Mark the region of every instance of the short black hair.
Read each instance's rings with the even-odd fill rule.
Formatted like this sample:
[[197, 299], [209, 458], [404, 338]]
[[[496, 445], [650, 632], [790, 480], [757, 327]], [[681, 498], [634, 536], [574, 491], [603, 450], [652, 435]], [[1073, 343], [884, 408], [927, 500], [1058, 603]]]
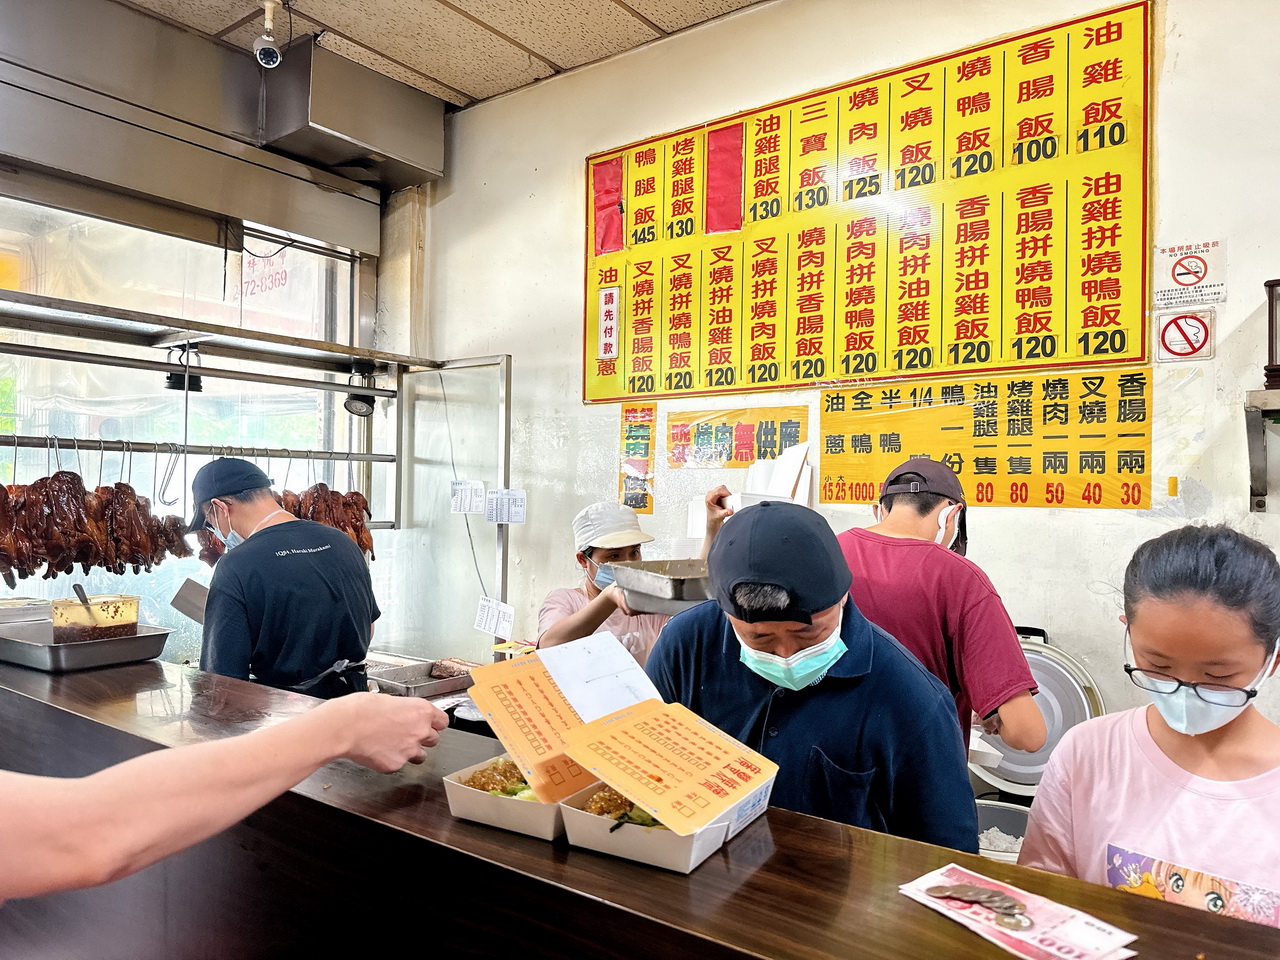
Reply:
[[221, 494], [206, 501], [200, 506], [200, 510], [207, 510], [214, 499], [248, 504], [272, 496], [270, 487], [259, 487], [232, 494]]
[[1264, 544], [1225, 525], [1200, 526], [1192, 525], [1170, 531], [1142, 544], [1135, 552], [1126, 569], [1124, 584], [1125, 616], [1133, 622], [1137, 605], [1142, 599], [1172, 600], [1201, 597], [1248, 616], [1255, 638], [1264, 645], [1268, 658], [1273, 653], [1280, 633], [1280, 563], [1271, 549]]
[[914, 508], [920, 517], [928, 516], [932, 512], [941, 504], [950, 502], [950, 498], [937, 493], [921, 492], [919, 493], [905, 493], [891, 494], [881, 498], [880, 502], [885, 511], [889, 512], [897, 505]]
[[731, 597], [741, 610], [760, 615], [774, 615], [783, 613], [791, 606], [792, 598], [786, 589], [774, 584], [744, 582], [734, 586], [731, 592]]

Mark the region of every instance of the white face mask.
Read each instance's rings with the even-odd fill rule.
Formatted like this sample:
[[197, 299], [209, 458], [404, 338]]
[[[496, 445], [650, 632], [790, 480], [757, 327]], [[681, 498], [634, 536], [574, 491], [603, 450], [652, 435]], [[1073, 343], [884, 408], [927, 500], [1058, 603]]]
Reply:
[[962, 509], [963, 504], [954, 504], [940, 511], [938, 519], [939, 530], [934, 539], [935, 543], [950, 549], [958, 537], [960, 526], [958, 516], [950, 538], [946, 538], [946, 527], [948, 520]]
[[[1210, 703], [1200, 698], [1192, 688], [1182, 685], [1168, 692], [1143, 689], [1168, 725], [1177, 732], [1191, 736], [1196, 736], [1221, 728], [1236, 718], [1247, 708], [1249, 701], [1239, 705], [1227, 705]], [[1245, 689], [1256, 692], [1267, 678], [1280, 650], [1278, 643], [1262, 670]]]

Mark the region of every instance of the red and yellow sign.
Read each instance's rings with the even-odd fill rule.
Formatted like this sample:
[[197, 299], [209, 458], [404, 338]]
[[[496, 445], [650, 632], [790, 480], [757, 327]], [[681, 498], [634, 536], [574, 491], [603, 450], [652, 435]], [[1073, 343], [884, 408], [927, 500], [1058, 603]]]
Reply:
[[820, 420], [820, 499], [822, 503], [873, 503], [888, 472], [910, 457], [927, 457], [947, 464], [958, 476], [972, 505], [1146, 509], [1151, 505], [1151, 368], [1146, 366], [1087, 371], [1031, 371], [1017, 375], [935, 378], [875, 384], [822, 392]]
[[657, 406], [652, 403], [630, 403], [623, 405], [621, 413], [619, 477], [619, 502], [631, 507], [638, 513], [653, 514], [653, 469], [657, 436]]
[[736, 392], [855, 380], [1133, 362], [1146, 360], [1149, 4], [1139, 2], [589, 157], [584, 390], [585, 401]]
[[808, 408], [804, 406], [672, 412], [667, 417], [667, 448], [668, 466], [672, 468], [747, 468], [757, 460], [775, 460], [784, 450], [807, 440]]

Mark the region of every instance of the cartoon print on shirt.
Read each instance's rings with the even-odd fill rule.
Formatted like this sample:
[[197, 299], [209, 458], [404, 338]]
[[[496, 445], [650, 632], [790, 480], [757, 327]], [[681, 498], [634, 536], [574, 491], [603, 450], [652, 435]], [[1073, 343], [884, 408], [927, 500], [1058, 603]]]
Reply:
[[1114, 888], [1138, 895], [1162, 900], [1274, 927], [1280, 927], [1280, 892], [1253, 886], [1174, 864], [1110, 844], [1107, 848], [1107, 883]]

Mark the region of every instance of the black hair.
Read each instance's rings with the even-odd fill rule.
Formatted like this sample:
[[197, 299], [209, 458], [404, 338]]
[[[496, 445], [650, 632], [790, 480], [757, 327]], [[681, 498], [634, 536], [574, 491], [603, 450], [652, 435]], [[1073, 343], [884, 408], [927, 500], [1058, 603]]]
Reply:
[[1248, 617], [1256, 639], [1264, 645], [1268, 658], [1273, 653], [1280, 633], [1280, 562], [1266, 545], [1225, 525], [1181, 527], [1146, 542], [1135, 552], [1126, 569], [1124, 585], [1125, 617], [1133, 621], [1137, 604], [1143, 599], [1172, 600], [1184, 597], [1204, 597], [1226, 608], [1242, 612]]
[[760, 583], [739, 583], [731, 590], [731, 598], [741, 611], [756, 615], [770, 615], [779, 614], [789, 609], [793, 600], [787, 590], [774, 584]]
[[886, 512], [891, 511], [893, 507], [900, 504], [904, 506], [913, 507], [920, 517], [926, 517], [941, 504], [950, 502], [950, 498], [940, 494], [925, 492], [918, 493], [902, 493], [886, 495], [880, 499], [880, 503]]
[[211, 504], [212, 500], [230, 501], [245, 504], [273, 496], [269, 487], [259, 487], [232, 494], [221, 494], [211, 498], [200, 505], [201, 511], [207, 510]]

